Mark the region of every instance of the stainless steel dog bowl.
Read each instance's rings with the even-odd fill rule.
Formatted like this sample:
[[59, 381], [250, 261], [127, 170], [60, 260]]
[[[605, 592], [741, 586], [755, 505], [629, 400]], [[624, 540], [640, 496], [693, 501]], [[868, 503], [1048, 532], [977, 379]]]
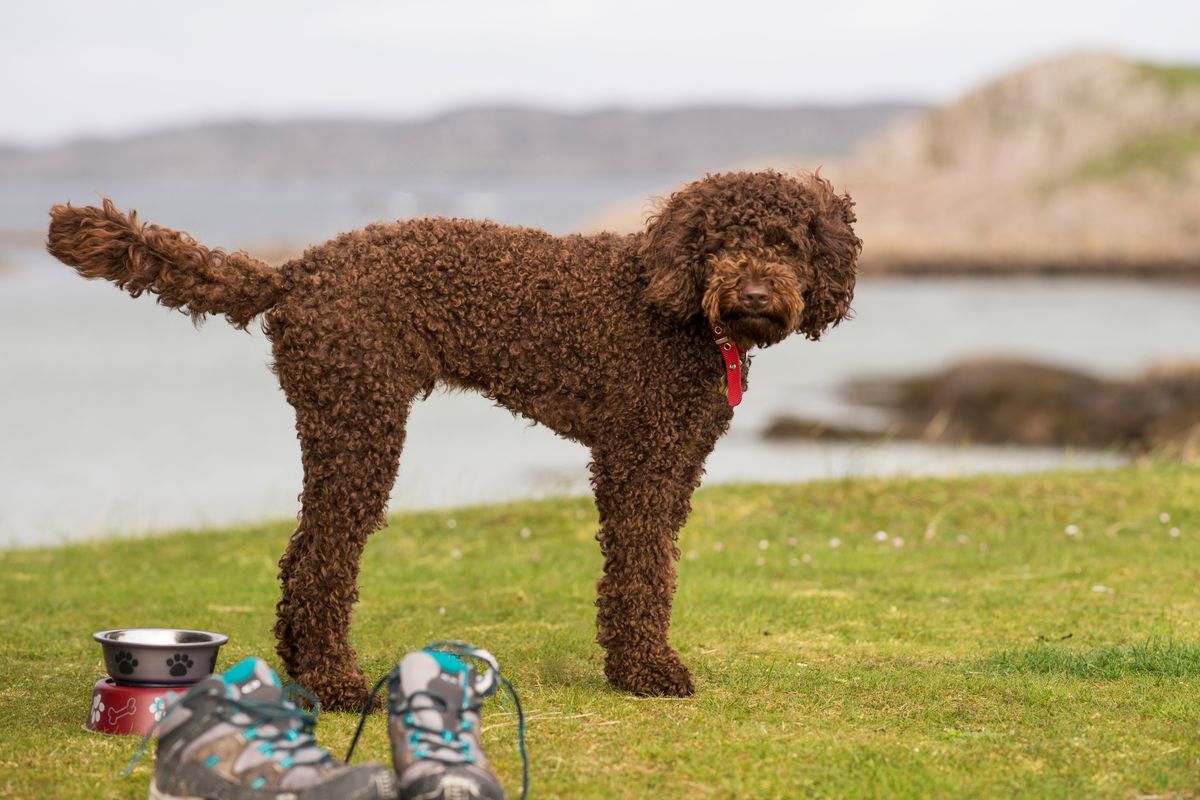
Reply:
[[107, 672], [115, 680], [121, 683], [140, 685], [181, 685], [192, 684], [215, 671], [218, 651], [229, 639], [223, 634], [195, 630], [160, 628], [131, 628], [101, 631], [93, 634], [93, 638], [102, 645]]

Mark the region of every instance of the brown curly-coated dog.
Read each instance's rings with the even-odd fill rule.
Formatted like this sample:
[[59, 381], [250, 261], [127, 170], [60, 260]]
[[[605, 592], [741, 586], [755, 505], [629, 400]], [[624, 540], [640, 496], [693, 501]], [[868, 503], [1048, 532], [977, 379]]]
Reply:
[[263, 312], [280, 383], [295, 411], [305, 473], [299, 524], [280, 563], [282, 591], [275, 628], [278, 652], [292, 677], [330, 708], [362, 708], [367, 684], [348, 639], [361, 554], [368, 536], [383, 525], [412, 402], [440, 385], [477, 390], [503, 406], [589, 447], [605, 574], [598, 582], [598, 641], [605, 650], [605, 673], [613, 684], [640, 694], [689, 695], [693, 678], [667, 641], [680, 531], [707, 457], [734, 413], [720, 385], [727, 369], [711, 329], [722, 324], [741, 347], [772, 345], [797, 331], [814, 340], [849, 313], [860, 243], [853, 231], [852, 201], [818, 176], [761, 171], [709, 175], [672, 195], [642, 233], [559, 236], [482, 221], [436, 218], [376, 224], [340, 236], [275, 269], [247, 255], [208, 249], [181, 232], [140, 223], [105, 200], [102, 208], [59, 205], [51, 209], [48, 250], [87, 278], [108, 278], [134, 296], [147, 292], [198, 320], [213, 312], [242, 328]]

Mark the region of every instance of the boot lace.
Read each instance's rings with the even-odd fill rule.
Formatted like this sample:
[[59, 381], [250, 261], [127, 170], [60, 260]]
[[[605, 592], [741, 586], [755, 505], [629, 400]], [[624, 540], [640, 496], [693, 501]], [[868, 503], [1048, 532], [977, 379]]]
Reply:
[[[464, 735], [469, 729], [469, 721], [460, 719], [459, 729], [455, 731], [434, 729], [418, 723], [413, 713], [413, 702], [419, 698], [426, 698], [433, 705], [421, 707], [421, 711], [435, 710], [444, 713], [450, 708], [445, 698], [434, 692], [419, 690], [405, 698], [403, 704], [395, 705], [389, 697], [388, 710], [390, 715], [402, 715], [414, 749], [414, 759], [430, 759], [448, 763], [472, 763], [469, 744]], [[519, 697], [511, 683], [502, 675], [497, 661], [488, 651], [460, 641], [438, 641], [421, 648], [427, 652], [440, 652], [481, 663], [487, 667], [483, 687], [463, 685], [464, 697], [478, 697], [478, 702], [503, 690], [505, 694], [498, 694], [501, 704], [508, 712], [505, 695], [511, 700], [518, 720], [518, 746], [522, 761], [522, 800], [527, 800], [529, 785], [529, 762], [526, 744], [526, 723]], [[372, 688], [346, 755], [345, 763], [349, 764], [368, 716], [373, 709], [379, 692], [387, 682], [399, 679], [399, 665], [378, 679]], [[478, 710], [479, 704], [468, 706]]]
[[[269, 757], [278, 759], [284, 768], [290, 768], [296, 755], [303, 749], [312, 749], [317, 755], [315, 760], [305, 760], [306, 766], [329, 765], [335, 762], [327, 750], [316, 745], [313, 734], [320, 711], [320, 704], [316, 697], [296, 684], [289, 683], [284, 686], [282, 697], [276, 701], [259, 701], [234, 698], [224, 693], [221, 687], [211, 684], [194, 686], [185, 693], [166, 702], [162, 715], [146, 733], [124, 772], [125, 777], [129, 776], [161, 724], [175, 708], [198, 696], [207, 695], [217, 697], [220, 701], [217, 717], [222, 721], [245, 729], [244, 734], [248, 740], [258, 740], [260, 752]], [[309, 711], [298, 705], [297, 698], [308, 704], [314, 709]], [[239, 714], [249, 718], [248, 723], [234, 717]]]

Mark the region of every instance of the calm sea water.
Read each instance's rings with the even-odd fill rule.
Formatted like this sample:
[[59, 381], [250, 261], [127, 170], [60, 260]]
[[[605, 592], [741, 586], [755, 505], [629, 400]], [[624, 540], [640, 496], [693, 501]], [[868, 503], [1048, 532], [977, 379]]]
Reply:
[[[160, 529], [294, 516], [301, 477], [292, 414], [267, 367], [269, 345], [261, 334], [236, 332], [217, 319], [196, 331], [185, 318], [143, 299], [134, 301], [107, 284], [85, 282], [43, 254], [28, 249], [4, 254], [11, 265], [0, 282], [0, 545], [31, 545]], [[1159, 361], [1200, 357], [1200, 287], [1078, 280], [864, 281], [856, 298], [857, 317], [816, 344], [793, 340], [759, 354], [753, 368], [753, 387], [709, 463], [707, 480], [799, 480], [873, 474], [954, 474], [1116, 464], [1114, 455], [1039, 449], [930, 446], [910, 443], [858, 444], [766, 443], [758, 434], [774, 414], [789, 412], [837, 420], [863, 416], [837, 399], [836, 387], [847, 378], [918, 372], [981, 353], [1029, 356], [1121, 375]], [[207, 243], [237, 245], [266, 240], [310, 241], [380, 218], [427, 212], [482, 216], [564, 231], [603, 204], [669, 187], [668, 176], [619, 176], [600, 182], [504, 181], [443, 185], [432, 179], [401, 187], [369, 186], [101, 187], [121, 203], [138, 206], [145, 218], [188, 229]], [[437, 394], [414, 409], [392, 508], [436, 507], [587, 490], [585, 450], [469, 395]], [[70, 196], [76, 203], [93, 201], [82, 183], [0, 189], [0, 228], [40, 227], [48, 203]]]

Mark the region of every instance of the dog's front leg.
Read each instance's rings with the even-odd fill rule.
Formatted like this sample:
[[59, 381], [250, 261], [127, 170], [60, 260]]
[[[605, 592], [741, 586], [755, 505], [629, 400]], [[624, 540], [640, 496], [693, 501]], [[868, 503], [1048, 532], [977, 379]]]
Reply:
[[605, 675], [616, 686], [639, 694], [685, 696], [695, 691], [691, 675], [667, 640], [676, 580], [677, 536], [689, 513], [691, 497], [710, 448], [674, 446], [663, 449], [643, 441], [624, 450], [593, 451], [593, 483], [601, 527], [598, 537], [604, 558], [604, 574], [598, 583], [597, 640], [605, 650]]

